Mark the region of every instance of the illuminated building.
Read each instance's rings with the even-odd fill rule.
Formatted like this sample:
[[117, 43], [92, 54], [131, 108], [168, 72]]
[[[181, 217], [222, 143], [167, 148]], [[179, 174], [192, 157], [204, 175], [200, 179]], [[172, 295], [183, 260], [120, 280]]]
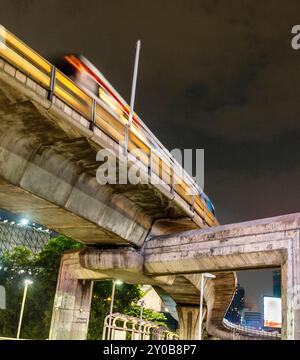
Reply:
[[226, 317], [227, 320], [235, 324], [240, 324], [242, 319], [242, 315], [245, 304], [245, 291], [243, 287], [242, 287], [238, 284], [233, 300], [227, 312]]
[[260, 312], [250, 311], [245, 311], [243, 315], [242, 324], [244, 326], [258, 329], [262, 328], [263, 322], [263, 317], [261, 313]]

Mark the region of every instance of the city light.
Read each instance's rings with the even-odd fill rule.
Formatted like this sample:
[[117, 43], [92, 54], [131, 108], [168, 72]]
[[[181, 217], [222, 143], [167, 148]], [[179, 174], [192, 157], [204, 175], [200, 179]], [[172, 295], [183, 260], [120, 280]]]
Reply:
[[216, 276], [212, 274], [208, 273], [203, 273], [203, 275], [202, 273], [203, 277], [210, 278], [214, 278], [212, 279], [216, 278]]
[[28, 219], [24, 218], [22, 218], [21, 221], [21, 225], [25, 225], [23, 226], [28, 225], [29, 221]]
[[29, 279], [25, 279], [24, 282], [25, 285], [29, 285], [33, 284], [33, 281]]

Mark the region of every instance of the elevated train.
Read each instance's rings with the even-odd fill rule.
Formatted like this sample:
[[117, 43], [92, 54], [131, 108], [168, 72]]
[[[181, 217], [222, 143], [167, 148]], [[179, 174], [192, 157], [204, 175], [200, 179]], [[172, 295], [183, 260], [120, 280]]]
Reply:
[[[130, 108], [126, 102], [97, 68], [88, 60], [84, 56], [75, 54], [69, 54], [61, 57], [55, 61], [55, 66], [90, 95], [104, 102], [124, 124], [128, 124]], [[159, 141], [136, 114], [135, 112], [132, 117], [133, 125], [134, 125], [133, 129], [137, 134], [140, 137], [154, 149], [164, 148]], [[209, 211], [216, 217], [215, 207], [209, 198], [203, 191], [199, 191], [199, 196], [206, 205]]]

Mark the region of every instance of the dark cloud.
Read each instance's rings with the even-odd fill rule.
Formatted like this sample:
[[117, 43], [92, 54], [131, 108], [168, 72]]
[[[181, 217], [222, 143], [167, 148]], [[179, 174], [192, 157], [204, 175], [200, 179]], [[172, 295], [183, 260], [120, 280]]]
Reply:
[[0, 22], [45, 56], [71, 51], [82, 53], [98, 67], [126, 99], [129, 99], [135, 43], [139, 37], [142, 41], [142, 49], [136, 101], [136, 109], [146, 123], [168, 148], [205, 148], [206, 166], [206, 190], [215, 202], [221, 221], [226, 222], [245, 220], [299, 210], [299, 148], [300, 132], [299, 109], [300, 77], [300, 51], [293, 50], [290, 45], [292, 26], [299, 22], [300, 1], [283, 2], [278, 0], [257, 1], [219, 0], [111, 1], [75, 1], [1, 0]]

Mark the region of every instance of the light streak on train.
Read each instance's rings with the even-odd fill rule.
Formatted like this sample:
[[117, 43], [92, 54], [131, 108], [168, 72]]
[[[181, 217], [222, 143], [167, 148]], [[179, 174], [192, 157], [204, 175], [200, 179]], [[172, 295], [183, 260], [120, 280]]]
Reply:
[[212, 202], [182, 166], [143, 122], [136, 113], [133, 113], [131, 126], [129, 122], [130, 107], [121, 96], [95, 66], [82, 56], [70, 55], [60, 57], [59, 61], [49, 62], [7, 30], [5, 30], [0, 41], [4, 46], [0, 47], [0, 57], [37, 82], [48, 91], [48, 100], [52, 101], [56, 98], [64, 102], [88, 120], [90, 129], [94, 129], [94, 125], [115, 141], [124, 142], [129, 155], [136, 149], [144, 150], [146, 154], [146, 159], [140, 159], [143, 164], [147, 166], [149, 160], [154, 165], [147, 169], [163, 181], [163, 184], [167, 185], [172, 194], [177, 194], [189, 207], [191, 211], [201, 217], [204, 224], [211, 226], [219, 224], [215, 216], [215, 212]]
[[[124, 125], [129, 125], [129, 119], [130, 107], [117, 91], [113, 87], [100, 71], [88, 60], [84, 56], [80, 55], [69, 54], [64, 56], [62, 61], [56, 64], [57, 68], [67, 75], [90, 95], [97, 99], [103, 101]], [[160, 143], [156, 143], [156, 139], [137, 115], [133, 112], [132, 125], [130, 129], [138, 138], [147, 143], [155, 149], [161, 149]], [[202, 191], [200, 191], [199, 195], [201, 199], [205, 204], [210, 212], [215, 215], [215, 208], [208, 196]]]
[[[58, 69], [70, 77], [73, 81], [79, 85], [89, 94], [105, 102], [109, 107], [119, 118], [124, 124], [129, 124], [129, 114], [130, 110], [129, 106], [121, 96], [112, 86], [104, 76], [91, 62], [81, 55], [70, 54], [65, 56], [57, 65]], [[142, 124], [135, 113], [133, 115], [133, 123], [136, 126], [132, 126], [131, 131], [142, 140], [148, 143], [150, 142], [143, 133]], [[138, 132], [136, 128], [140, 128]]]

